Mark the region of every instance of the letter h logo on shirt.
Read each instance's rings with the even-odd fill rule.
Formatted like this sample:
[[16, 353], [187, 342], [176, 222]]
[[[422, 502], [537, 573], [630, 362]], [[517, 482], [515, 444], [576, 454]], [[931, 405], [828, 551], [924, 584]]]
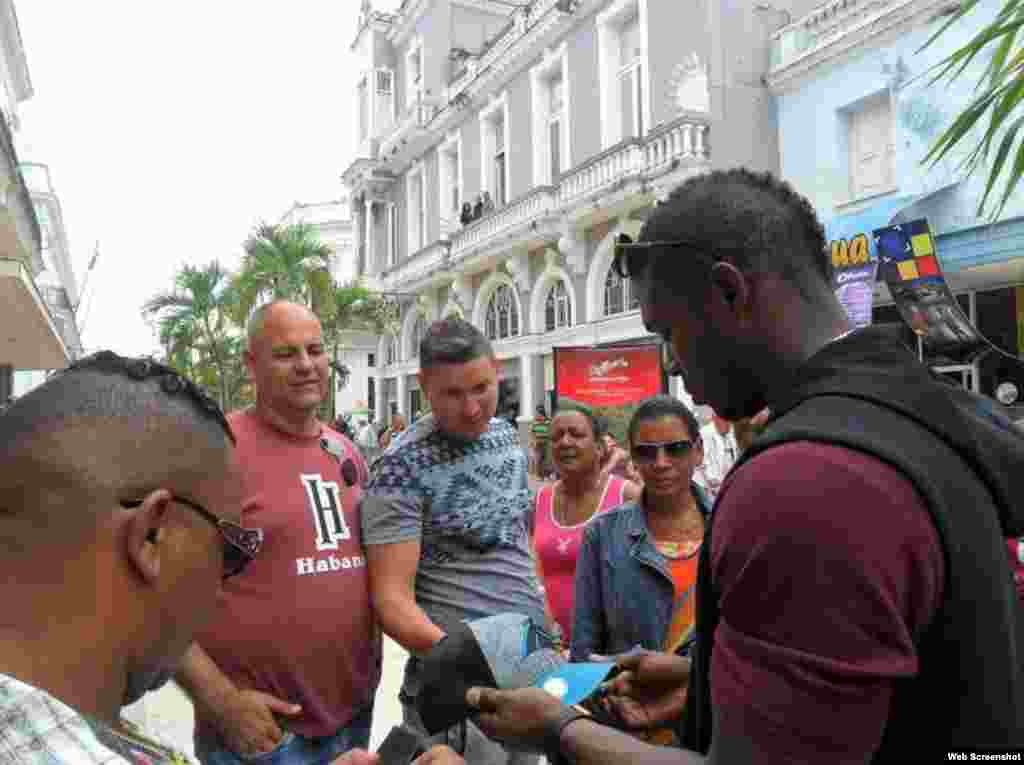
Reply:
[[316, 531], [316, 550], [338, 550], [340, 541], [351, 539], [351, 534], [344, 517], [338, 483], [324, 480], [320, 474], [300, 475], [308, 497]]

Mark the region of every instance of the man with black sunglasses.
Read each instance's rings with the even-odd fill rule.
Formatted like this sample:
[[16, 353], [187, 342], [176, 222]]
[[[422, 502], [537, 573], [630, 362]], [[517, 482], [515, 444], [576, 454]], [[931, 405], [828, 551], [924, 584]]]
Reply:
[[241, 526], [234, 435], [214, 401], [172, 369], [148, 360], [122, 358], [108, 351], [85, 358], [26, 395], [0, 415], [0, 713], [0, 763], [159, 762], [169, 754], [144, 739], [126, 735], [118, 724], [121, 709], [167, 679], [195, 635], [215, 614], [223, 579], [243, 570], [260, 549], [261, 533]]
[[[1003, 541], [1024, 531], [1024, 440], [982, 400], [939, 379], [883, 326], [853, 330], [833, 289], [824, 233], [808, 201], [770, 175], [734, 170], [697, 176], [680, 186], [646, 221], [638, 243], [621, 242], [616, 267], [633, 281], [646, 326], [671, 344], [691, 395], [731, 421], [753, 416], [768, 406], [770, 418], [724, 482], [702, 546], [697, 593], [696, 643], [679, 733], [687, 751], [652, 748], [587, 720], [584, 712], [558, 704], [542, 691], [470, 691], [481, 729], [513, 746], [544, 750], [579, 764], [618, 763], [851, 763], [953, 759], [951, 752], [1024, 749], [1024, 619]], [[687, 672], [681, 657], [666, 657], [668, 664]], [[634, 690], [653, 710], [657, 696], [639, 692]]]
[[[250, 323], [246, 363], [257, 392], [255, 407], [228, 415], [238, 441], [245, 523], [262, 529], [266, 538], [259, 562], [225, 584], [223, 611], [197, 637], [177, 676], [196, 706], [196, 755], [207, 765], [229, 765], [260, 757], [298, 765], [326, 762], [342, 752], [368, 746], [374, 697], [380, 676], [380, 635], [371, 609], [358, 506], [366, 463], [349, 440], [318, 420], [317, 410], [327, 393], [330, 375], [320, 322], [305, 306], [278, 300], [257, 309]], [[230, 556], [237, 531], [191, 507], [214, 524], [225, 534]]]

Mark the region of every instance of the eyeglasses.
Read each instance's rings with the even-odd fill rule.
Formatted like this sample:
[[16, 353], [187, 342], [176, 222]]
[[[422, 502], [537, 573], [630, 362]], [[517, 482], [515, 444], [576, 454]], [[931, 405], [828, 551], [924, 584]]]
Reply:
[[[258, 553], [263, 542], [263, 531], [259, 529], [251, 529], [219, 517], [198, 504], [177, 495], [171, 494], [172, 500], [191, 509], [217, 528], [222, 538], [223, 554], [223, 564], [222, 579], [226, 580], [242, 572]], [[144, 503], [140, 501], [121, 502], [122, 506], [128, 509], [138, 508]]]
[[683, 439], [675, 441], [651, 443], [641, 443], [632, 445], [631, 452], [633, 457], [636, 462], [648, 463], [656, 461], [659, 452], [662, 448], [670, 459], [678, 459], [684, 457], [698, 444], [694, 441]]
[[645, 271], [651, 260], [654, 250], [661, 248], [669, 248], [684, 247], [692, 250], [695, 257], [710, 264], [719, 262], [720, 258], [706, 253], [704, 245], [687, 240], [634, 241], [628, 234], [619, 234], [615, 241], [612, 269], [621, 279], [636, 279]]

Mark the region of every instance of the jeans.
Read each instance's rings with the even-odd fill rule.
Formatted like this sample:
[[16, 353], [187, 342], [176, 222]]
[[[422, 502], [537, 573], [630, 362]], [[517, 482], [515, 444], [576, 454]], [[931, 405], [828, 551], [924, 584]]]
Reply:
[[231, 751], [219, 740], [214, 741], [196, 740], [195, 745], [196, 756], [203, 765], [328, 765], [339, 755], [354, 748], [368, 749], [373, 717], [373, 702], [364, 707], [347, 725], [332, 735], [316, 738], [309, 738], [287, 731], [276, 747], [268, 752], [249, 755], [238, 755]]

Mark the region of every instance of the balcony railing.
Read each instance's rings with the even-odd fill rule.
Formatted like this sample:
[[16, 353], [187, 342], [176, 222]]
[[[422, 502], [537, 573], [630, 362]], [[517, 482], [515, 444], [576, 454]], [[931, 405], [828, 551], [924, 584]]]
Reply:
[[542, 186], [533, 188], [530, 192], [467, 226], [456, 233], [451, 239], [451, 263], [456, 263], [467, 253], [518, 227], [526, 225], [552, 210], [557, 199], [555, 187]]
[[948, 4], [948, 0], [937, 0], [933, 3], [919, 0], [832, 0], [775, 32], [771, 38], [769, 57], [769, 72], [776, 73], [837, 43], [857, 41], [877, 36], [884, 30], [876, 29], [876, 24], [887, 17], [897, 20], [905, 11], [913, 13], [933, 5]]
[[507, 238], [521, 236], [536, 223], [571, 210], [581, 201], [596, 198], [628, 180], [653, 180], [682, 165], [703, 166], [709, 160], [708, 126], [699, 120], [685, 116], [657, 128], [642, 139], [629, 139], [589, 159], [561, 176], [557, 185], [534, 187], [527, 193], [452, 234], [450, 240], [435, 243], [419, 251], [407, 260], [384, 273], [382, 280], [391, 287], [410, 284], [441, 268], [455, 267]]
[[380, 279], [382, 288], [388, 289], [422, 278], [444, 264], [448, 254], [448, 242], [441, 240], [430, 244], [414, 253], [411, 257], [384, 272]]
[[447, 99], [449, 103], [453, 101], [471, 85], [477, 76], [499, 63], [502, 57], [521, 55], [522, 51], [517, 44], [531, 33], [545, 15], [554, 10], [560, 0], [536, 0], [528, 10], [524, 9], [517, 12], [512, 21], [505, 29], [493, 38], [479, 57], [468, 59], [465, 70], [460, 76], [452, 79], [447, 90]]
[[427, 126], [437, 113], [437, 107], [428, 101], [420, 100], [406, 107], [390, 130], [381, 137], [381, 152], [385, 153], [413, 131]]
[[[33, 274], [38, 274], [44, 267], [41, 254], [42, 246], [42, 235], [31, 198], [22, 174], [7, 120], [6, 115], [0, 113], [0, 153], [2, 157], [0, 168], [0, 181], [7, 190], [0, 196], [0, 200], [8, 209], [13, 219], [19, 240], [25, 249], [24, 255], [30, 259], [29, 267]], [[14, 253], [0, 253], [9, 255]]]
[[591, 158], [562, 176], [559, 191], [559, 200], [562, 205], [569, 205], [577, 200], [597, 194], [629, 178], [657, 175], [671, 168], [672, 164], [687, 161], [702, 163], [708, 159], [709, 153], [705, 136], [708, 126], [684, 116], [657, 129], [644, 139], [628, 139]]

